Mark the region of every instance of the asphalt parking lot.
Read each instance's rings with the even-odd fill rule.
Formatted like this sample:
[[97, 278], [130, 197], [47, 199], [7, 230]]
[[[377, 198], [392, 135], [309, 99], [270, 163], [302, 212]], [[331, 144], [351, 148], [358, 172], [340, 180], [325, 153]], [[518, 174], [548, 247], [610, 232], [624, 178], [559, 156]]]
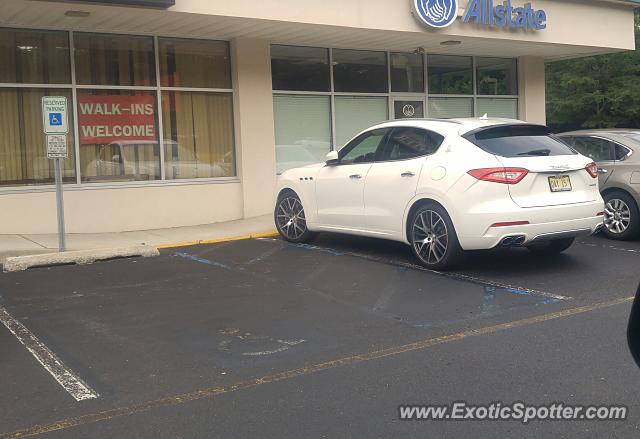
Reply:
[[[640, 241], [621, 243], [598, 237], [582, 238], [565, 254], [544, 259], [519, 250], [471, 253], [463, 268], [444, 274], [418, 268], [408, 247], [384, 241], [322, 234], [310, 245], [292, 245], [273, 237], [163, 250], [158, 258], [112, 260], [91, 265], [38, 268], [19, 273], [0, 274], [0, 349], [0, 437], [225, 437], [421, 437], [442, 435], [484, 437], [637, 437], [640, 423], [640, 370], [633, 364], [625, 342], [626, 319], [640, 278]], [[486, 422], [474, 421], [399, 421], [399, 404], [447, 404], [461, 399], [478, 404], [519, 400], [539, 404], [561, 401], [573, 404], [625, 404], [630, 408], [627, 421]], [[40, 364], [30, 350], [52, 354], [53, 362]]]

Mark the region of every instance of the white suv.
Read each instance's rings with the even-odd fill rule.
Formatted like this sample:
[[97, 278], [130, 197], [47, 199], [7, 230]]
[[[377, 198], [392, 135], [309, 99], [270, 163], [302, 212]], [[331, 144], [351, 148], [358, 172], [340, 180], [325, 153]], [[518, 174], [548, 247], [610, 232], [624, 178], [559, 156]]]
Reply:
[[314, 232], [327, 231], [383, 238], [409, 243], [421, 264], [434, 269], [446, 269], [454, 265], [465, 250], [521, 246], [540, 253], [558, 253], [568, 248], [577, 236], [594, 234], [602, 225], [604, 204], [599, 192], [596, 164], [550, 134], [548, 127], [513, 120], [480, 118], [475, 119], [427, 120], [406, 120], [383, 123], [362, 132], [341, 149], [327, 154], [326, 162], [285, 171], [278, 179], [274, 218], [278, 231], [287, 240], [298, 243], [308, 240]]

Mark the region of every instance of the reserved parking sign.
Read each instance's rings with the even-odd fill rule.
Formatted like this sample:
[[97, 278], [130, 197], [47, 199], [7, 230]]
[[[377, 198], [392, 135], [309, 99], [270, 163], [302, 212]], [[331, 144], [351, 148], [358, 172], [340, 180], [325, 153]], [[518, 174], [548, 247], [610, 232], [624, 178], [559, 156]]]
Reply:
[[42, 99], [43, 127], [44, 134], [64, 134], [68, 133], [68, 124], [67, 111], [68, 107], [67, 102], [67, 98], [63, 96], [44, 96]]

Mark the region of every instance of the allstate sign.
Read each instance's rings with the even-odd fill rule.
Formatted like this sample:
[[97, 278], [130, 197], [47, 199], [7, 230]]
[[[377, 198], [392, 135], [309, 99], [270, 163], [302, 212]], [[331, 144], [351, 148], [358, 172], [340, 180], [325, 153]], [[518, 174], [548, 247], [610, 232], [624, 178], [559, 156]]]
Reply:
[[415, 14], [422, 22], [431, 27], [438, 28], [443, 28], [452, 24], [455, 20], [458, 14], [458, 0], [413, 0], [414, 10]]
[[[478, 25], [539, 30], [545, 29], [547, 17], [544, 10], [535, 10], [528, 2], [521, 7], [513, 6], [510, 0], [505, 1], [494, 5], [494, 0], [470, 0], [462, 19], [463, 23], [474, 23]], [[444, 28], [455, 22], [458, 14], [458, 0], [413, 0], [414, 13], [420, 21], [430, 27], [437, 28]]]

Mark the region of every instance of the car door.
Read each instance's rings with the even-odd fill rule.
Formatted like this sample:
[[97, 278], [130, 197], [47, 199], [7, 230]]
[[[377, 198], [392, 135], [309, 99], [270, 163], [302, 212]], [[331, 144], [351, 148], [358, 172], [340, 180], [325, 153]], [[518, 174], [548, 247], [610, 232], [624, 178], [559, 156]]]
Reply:
[[445, 138], [439, 134], [424, 129], [413, 127], [394, 127], [386, 141], [379, 160], [371, 166], [365, 184], [364, 200], [365, 208], [365, 218], [367, 229], [377, 233], [402, 236], [403, 217], [406, 206], [415, 195], [422, 168], [429, 155], [434, 154]]
[[[613, 172], [615, 163], [613, 159], [614, 157], [614, 143], [607, 139], [595, 136], [575, 136], [571, 138], [570, 143], [572, 147], [582, 154], [592, 159], [598, 165], [599, 179], [599, 185], [602, 189]], [[567, 139], [562, 139], [566, 141]]]
[[321, 169], [316, 178], [316, 198], [317, 214], [319, 226], [327, 228], [364, 230], [365, 226], [364, 215], [364, 184], [370, 168], [389, 129], [384, 128], [368, 131], [358, 136], [339, 151], [337, 163], [328, 164]]

